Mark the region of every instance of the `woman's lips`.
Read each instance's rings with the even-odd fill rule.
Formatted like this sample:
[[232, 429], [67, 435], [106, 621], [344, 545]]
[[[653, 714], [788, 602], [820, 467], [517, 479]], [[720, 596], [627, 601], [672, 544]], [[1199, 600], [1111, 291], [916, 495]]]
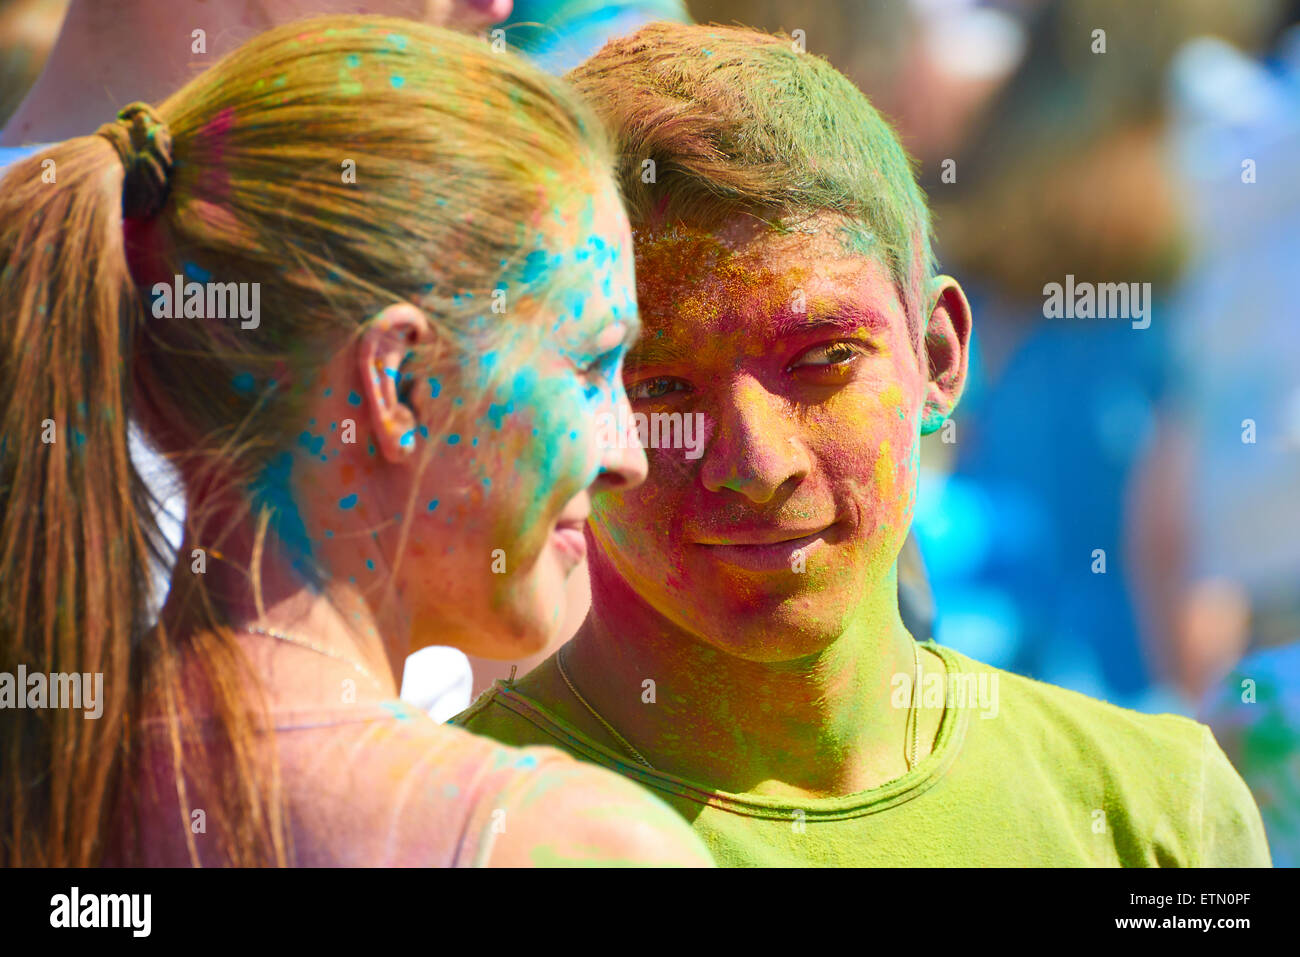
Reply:
[[834, 524], [794, 537], [784, 537], [797, 532], [785, 532], [778, 530], [750, 536], [733, 536], [751, 538], [749, 542], [735, 542], [721, 543], [697, 542], [695, 547], [710, 560], [749, 570], [794, 572], [798, 552], [802, 551], [805, 560], [816, 549], [823, 546], [835, 525]]
[[584, 531], [584, 523], [562, 522], [557, 524], [551, 535], [551, 541], [562, 560], [567, 565], [566, 572], [571, 571], [586, 558], [586, 543]]

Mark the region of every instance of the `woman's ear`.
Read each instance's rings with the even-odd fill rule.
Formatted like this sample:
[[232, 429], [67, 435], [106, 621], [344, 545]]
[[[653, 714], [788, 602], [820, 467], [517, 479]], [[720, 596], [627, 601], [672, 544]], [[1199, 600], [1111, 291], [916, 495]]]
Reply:
[[410, 349], [432, 341], [434, 333], [426, 315], [411, 303], [397, 303], [385, 308], [367, 323], [355, 345], [360, 383], [357, 389], [362, 398], [362, 409], [369, 422], [377, 450], [390, 464], [408, 460], [415, 449], [415, 440], [418, 423], [414, 411], [404, 400], [405, 393], [401, 381], [401, 367]]
[[966, 381], [972, 318], [969, 304], [958, 283], [949, 276], [937, 276], [927, 284], [926, 302], [930, 308], [923, 343], [924, 354], [928, 367], [926, 395], [922, 416], [921, 434], [929, 434], [942, 426], [957, 405]]

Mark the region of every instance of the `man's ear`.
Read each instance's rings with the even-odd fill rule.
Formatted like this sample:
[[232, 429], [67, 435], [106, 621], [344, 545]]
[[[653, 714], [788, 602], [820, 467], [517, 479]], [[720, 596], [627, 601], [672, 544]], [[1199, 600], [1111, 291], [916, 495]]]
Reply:
[[385, 308], [366, 324], [355, 345], [360, 384], [357, 390], [362, 398], [362, 409], [369, 422], [376, 447], [385, 460], [394, 463], [408, 460], [415, 448], [415, 437], [418, 424], [414, 411], [404, 400], [406, 392], [401, 383], [401, 367], [409, 351], [416, 346], [430, 342], [434, 335], [431, 325], [423, 312], [410, 303], [397, 303]]
[[926, 394], [922, 417], [921, 434], [928, 434], [940, 428], [955, 408], [965, 386], [972, 321], [970, 306], [958, 283], [949, 276], [936, 276], [928, 283], [925, 302], [930, 309], [922, 346], [928, 367]]

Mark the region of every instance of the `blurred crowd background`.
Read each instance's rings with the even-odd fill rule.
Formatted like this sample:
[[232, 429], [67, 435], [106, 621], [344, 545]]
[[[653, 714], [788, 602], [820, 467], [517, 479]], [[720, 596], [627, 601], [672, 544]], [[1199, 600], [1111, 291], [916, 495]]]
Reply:
[[[1300, 257], [1300, 2], [1290, 0], [768, 0], [516, 0], [506, 39], [556, 73], [575, 65], [609, 37], [654, 19], [691, 19], [779, 30], [850, 75], [895, 125], [914, 159], [934, 212], [939, 262], [965, 287], [976, 314], [970, 384], [951, 428], [925, 439], [921, 495], [900, 589], [912, 628], [985, 662], [1143, 711], [1182, 713], [1208, 722], [1256, 795], [1278, 866], [1300, 864], [1300, 323], [1294, 291]], [[0, 0], [0, 128], [22, 99], [56, 38], [67, 0]], [[1148, 329], [1121, 319], [1045, 319], [1043, 286], [1075, 282], [1152, 283], [1154, 306]], [[431, 648], [406, 676], [415, 700], [434, 700], [419, 690], [420, 674], [451, 674], [458, 651]], [[469, 679], [457, 678], [445, 718], [468, 702]], [[476, 661], [475, 691], [509, 669]], [[577, 576], [571, 628], [582, 618], [586, 576]]]

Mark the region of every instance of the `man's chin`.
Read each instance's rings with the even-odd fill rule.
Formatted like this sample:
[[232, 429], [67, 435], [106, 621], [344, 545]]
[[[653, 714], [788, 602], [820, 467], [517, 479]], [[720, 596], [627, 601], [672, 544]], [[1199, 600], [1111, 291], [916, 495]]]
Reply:
[[690, 603], [676, 607], [673, 616], [681, 626], [696, 636], [698, 640], [732, 657], [747, 661], [766, 663], [789, 661], [821, 653], [835, 641], [843, 631], [844, 616], [828, 614], [824, 606], [819, 606], [816, 615], [802, 602], [780, 599], [769, 602], [748, 602], [738, 606], [733, 597], [717, 596], [714, 602], [704, 603], [697, 594]]

